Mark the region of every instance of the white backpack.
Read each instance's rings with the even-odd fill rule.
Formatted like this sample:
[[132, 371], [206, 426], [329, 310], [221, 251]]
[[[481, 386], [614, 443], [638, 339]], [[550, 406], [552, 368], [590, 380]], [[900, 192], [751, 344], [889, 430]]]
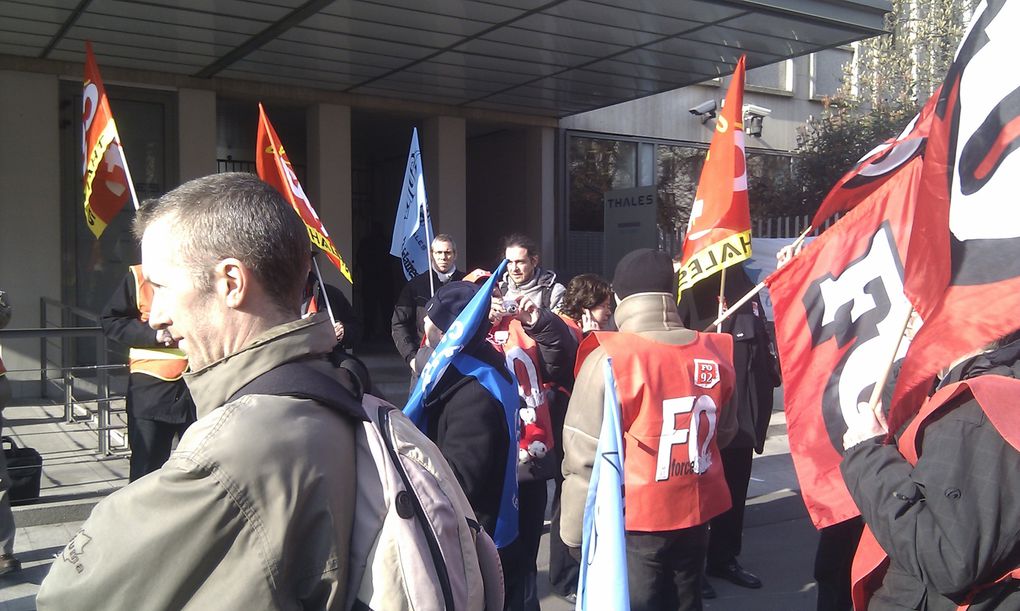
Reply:
[[[439, 449], [397, 408], [373, 395], [364, 395], [360, 403], [369, 420], [356, 425], [356, 498], [349, 558], [348, 598], [346, 608], [357, 611], [502, 611], [504, 595], [503, 575], [496, 547], [488, 534], [481, 528], [456, 478]], [[309, 398], [341, 412], [357, 410], [356, 398], [336, 379], [322, 374], [300, 362], [285, 363], [257, 377], [235, 393], [230, 401], [247, 394], [268, 394]]]
[[503, 579], [498, 554], [490, 536], [480, 527], [462, 489], [440, 450], [397, 408], [377, 397], [365, 394], [362, 403], [370, 422], [363, 423], [356, 432], [357, 490], [351, 546], [348, 608], [357, 611], [501, 610], [503, 606]]

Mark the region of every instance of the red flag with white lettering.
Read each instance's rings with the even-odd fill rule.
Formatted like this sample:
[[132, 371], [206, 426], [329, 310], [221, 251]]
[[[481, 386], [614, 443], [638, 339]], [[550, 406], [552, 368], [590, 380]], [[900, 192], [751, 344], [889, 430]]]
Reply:
[[1020, 48], [1014, 25], [1020, 22], [1020, 3], [999, 1], [986, 3], [976, 11], [937, 100], [926, 152], [921, 195], [931, 213], [939, 217], [943, 233], [934, 235], [931, 244], [951, 251], [951, 262], [946, 262], [946, 271], [952, 274], [943, 297], [921, 312], [925, 323], [913, 340], [901, 370], [888, 423], [893, 431], [915, 414], [934, 374], [957, 358], [1020, 328], [1020, 208], [1017, 204], [1016, 179], [1020, 171], [1020, 73], [1002, 69], [1002, 58], [1017, 56]]
[[926, 253], [915, 234], [924, 217], [916, 204], [923, 160], [916, 157], [880, 185], [868, 198], [810, 244], [798, 256], [767, 279], [774, 308], [777, 344], [783, 374], [789, 442], [803, 497], [813, 523], [820, 529], [858, 515], [839, 471], [845, 431], [860, 402], [868, 402], [882, 363], [886, 362], [902, 330], [902, 318], [909, 309], [903, 273], [905, 261]]
[[751, 253], [750, 218], [748, 198], [743, 122], [743, 97], [745, 70], [745, 57], [741, 56], [737, 63], [716, 127], [699, 182], [682, 250], [682, 263], [678, 277], [678, 291], [682, 292], [697, 282], [750, 257]]
[[277, 189], [287, 200], [305, 224], [312, 244], [322, 250], [348, 281], [353, 283], [350, 271], [310, 203], [299, 181], [287, 156], [283, 145], [265, 113], [263, 106], [259, 104], [260, 115], [257, 142], [256, 167], [260, 178]]
[[86, 222], [95, 236], [99, 238], [107, 226], [129, 200], [137, 209], [138, 203], [124, 153], [90, 41], [86, 41], [86, 61], [84, 71], [82, 121], [82, 171], [84, 191], [84, 207]]

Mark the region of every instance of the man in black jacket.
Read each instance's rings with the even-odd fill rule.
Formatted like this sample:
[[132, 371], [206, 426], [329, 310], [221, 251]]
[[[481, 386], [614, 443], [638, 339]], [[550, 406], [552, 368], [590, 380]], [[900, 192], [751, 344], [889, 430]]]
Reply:
[[[1020, 590], [1015, 579], [999, 579], [1020, 566], [1020, 456], [1020, 424], [1011, 416], [1020, 382], [1020, 342], [1015, 335], [982, 353], [957, 359], [940, 381], [937, 391], [899, 436], [898, 445], [886, 443], [885, 422], [864, 404], [859, 419], [851, 423], [844, 438], [845, 453], [841, 467], [844, 480], [871, 533], [889, 557], [888, 568], [870, 582], [870, 610], [898, 609], [955, 610], [961, 604], [973, 609], [1020, 609]], [[867, 530], [854, 563], [874, 558], [866, 550], [876, 550], [865, 541], [871, 536]], [[904, 457], [916, 453], [914, 464]]]
[[152, 289], [142, 278], [142, 267], [138, 265], [132, 267], [118, 288], [111, 296], [100, 317], [100, 322], [107, 338], [129, 348], [130, 371], [126, 396], [128, 440], [131, 451], [128, 480], [133, 481], [160, 468], [169, 458], [174, 438], [180, 439], [186, 430], [196, 419], [196, 408], [183, 377], [188, 362], [165, 330], [154, 331], [148, 323]]
[[[456, 268], [457, 248], [453, 238], [447, 234], [439, 234], [433, 240], [431, 246], [432, 269], [429, 274], [421, 274], [410, 280], [405, 286], [395, 304], [391, 322], [391, 334], [397, 350], [412, 371], [412, 385], [417, 376], [415, 357], [421, 345], [424, 334], [425, 305], [433, 295], [432, 286], [436, 291], [450, 282], [463, 279], [464, 273]], [[430, 285], [430, 274], [433, 280]]]
[[[722, 331], [734, 337], [733, 355], [736, 379], [730, 405], [737, 415], [738, 430], [733, 440], [720, 451], [725, 473], [733, 504], [730, 509], [711, 520], [707, 571], [709, 575], [726, 579], [742, 587], [761, 588], [761, 582], [754, 574], [744, 569], [737, 560], [742, 544], [743, 520], [754, 452], [762, 453], [773, 408], [773, 389], [780, 384], [779, 369], [765, 321], [765, 314], [760, 299], [756, 296], [722, 323]], [[721, 277], [717, 274], [700, 282], [682, 293], [678, 309], [682, 319], [689, 328], [704, 331], [717, 317]], [[754, 287], [741, 265], [726, 269], [725, 299], [728, 304], [733, 304]], [[706, 582], [703, 593], [706, 598], [715, 597], [714, 589]]]
[[334, 322], [334, 327], [339, 347], [346, 351], [355, 351], [362, 337], [362, 326], [350, 302], [341, 290], [334, 285], [320, 282], [314, 271], [310, 273], [306, 282], [301, 314], [303, 318], [319, 312], [330, 311]]

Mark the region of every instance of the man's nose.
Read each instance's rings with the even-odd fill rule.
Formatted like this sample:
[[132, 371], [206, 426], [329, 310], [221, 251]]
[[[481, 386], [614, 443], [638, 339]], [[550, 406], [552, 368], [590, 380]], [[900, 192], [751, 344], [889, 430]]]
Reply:
[[158, 330], [169, 326], [172, 322], [170, 317], [160, 298], [154, 295], [151, 302], [148, 322], [151, 328]]

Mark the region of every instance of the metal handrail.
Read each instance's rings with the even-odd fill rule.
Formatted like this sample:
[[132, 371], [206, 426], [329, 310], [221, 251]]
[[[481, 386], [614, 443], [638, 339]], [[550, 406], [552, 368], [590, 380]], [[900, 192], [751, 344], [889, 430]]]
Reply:
[[[95, 429], [98, 437], [97, 452], [101, 455], [111, 455], [110, 432], [125, 427], [112, 425], [111, 412], [120, 410], [113, 410], [111, 402], [124, 398], [110, 395], [109, 374], [127, 370], [127, 365], [109, 362], [109, 351], [106, 339], [96, 314], [82, 308], [65, 304], [51, 298], [41, 297], [39, 308], [40, 315], [39, 328], [0, 329], [0, 340], [22, 340], [39, 338], [39, 369], [8, 370], [12, 373], [39, 371], [39, 394], [43, 397], [48, 396], [51, 385], [63, 393], [64, 421], [70, 423], [82, 421], [75, 414], [75, 407], [94, 403]], [[69, 348], [66, 340], [83, 337], [96, 339], [95, 364], [67, 364]], [[75, 381], [85, 372], [95, 372], [96, 393], [94, 399], [77, 399], [74, 391]], [[59, 346], [60, 362], [51, 362], [49, 348]], [[90, 322], [95, 326], [67, 326], [76, 318], [73, 322], [80, 324], [79, 320]], [[59, 312], [53, 319], [49, 317], [51, 308]], [[89, 420], [94, 413], [89, 410]]]

